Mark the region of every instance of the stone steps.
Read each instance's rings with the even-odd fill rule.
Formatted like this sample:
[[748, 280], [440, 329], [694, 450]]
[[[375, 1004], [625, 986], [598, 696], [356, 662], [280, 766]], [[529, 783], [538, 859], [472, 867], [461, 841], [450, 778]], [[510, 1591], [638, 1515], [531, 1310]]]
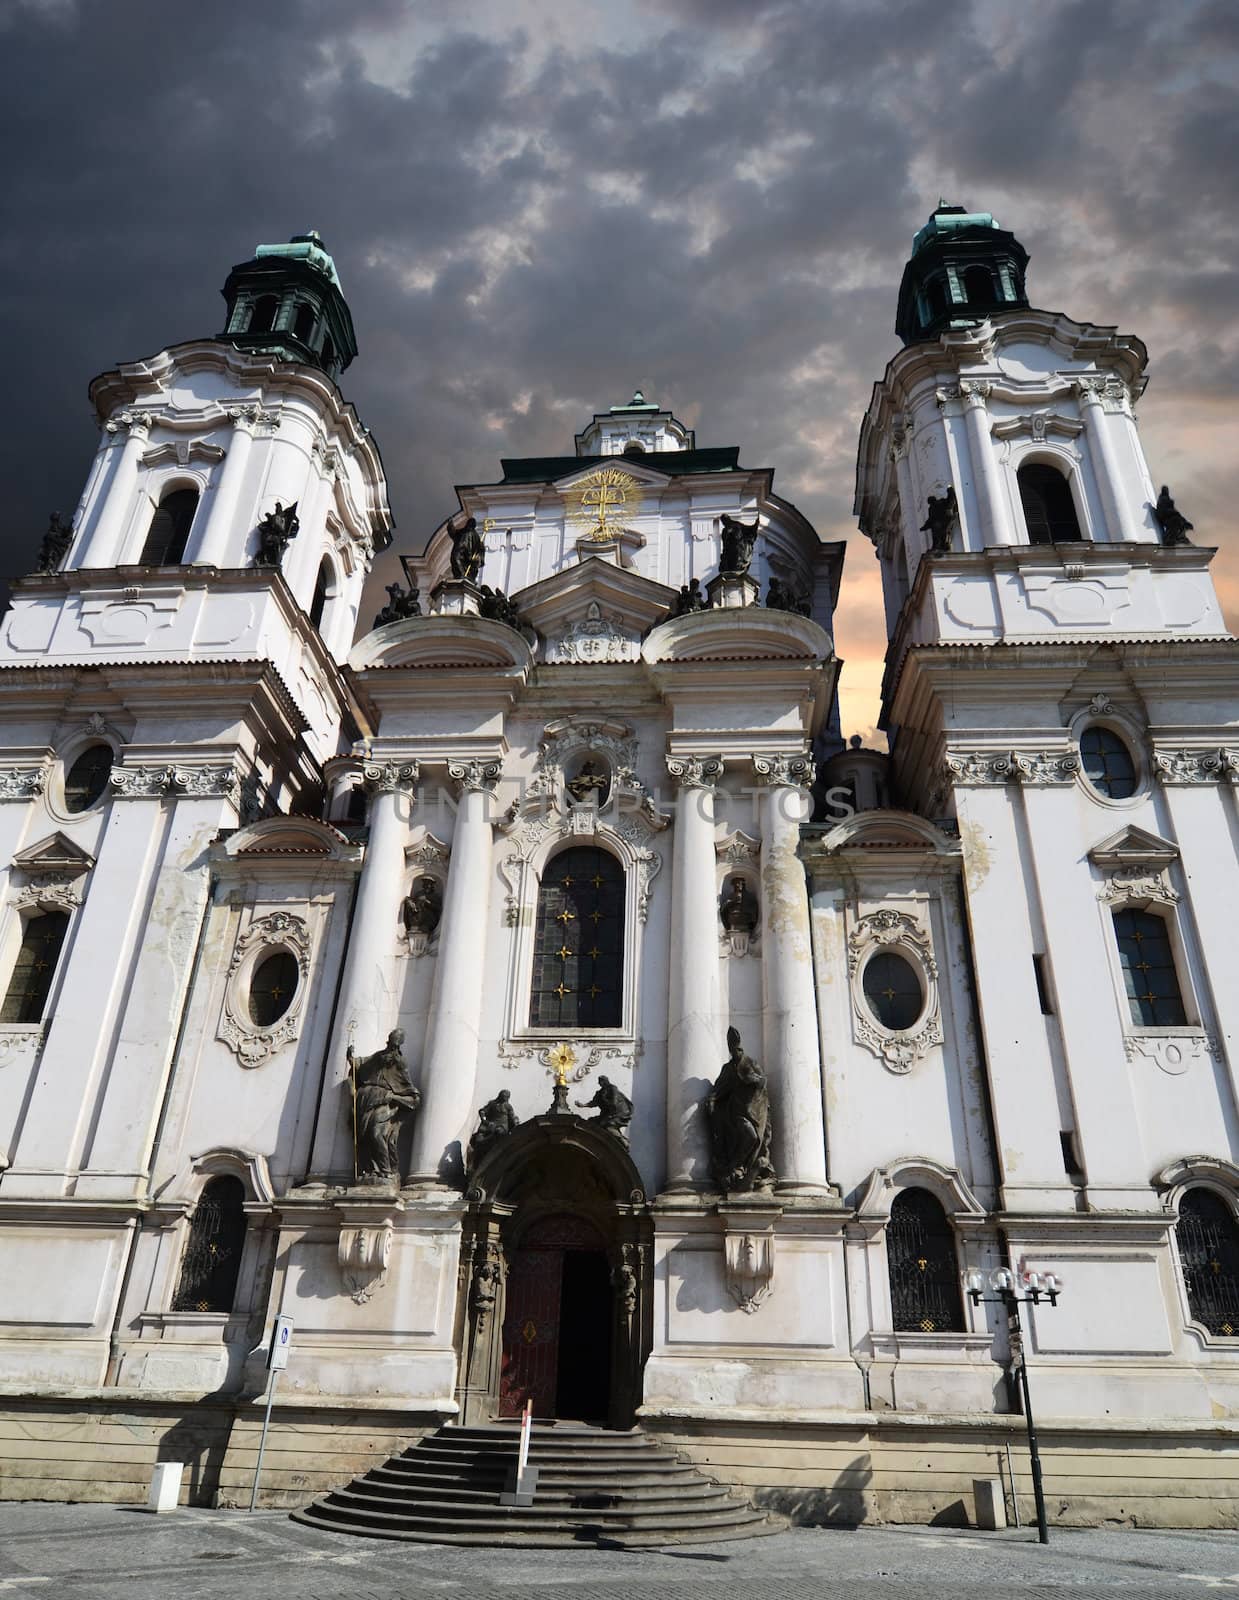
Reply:
[[435, 1543], [545, 1547], [595, 1543], [652, 1546], [733, 1539], [781, 1531], [786, 1522], [758, 1511], [667, 1449], [634, 1430], [622, 1434], [580, 1424], [534, 1426], [529, 1461], [540, 1470], [538, 1488], [531, 1506], [499, 1505], [516, 1460], [520, 1435], [515, 1424], [467, 1427], [447, 1427], [291, 1516], [310, 1526], [368, 1537]]

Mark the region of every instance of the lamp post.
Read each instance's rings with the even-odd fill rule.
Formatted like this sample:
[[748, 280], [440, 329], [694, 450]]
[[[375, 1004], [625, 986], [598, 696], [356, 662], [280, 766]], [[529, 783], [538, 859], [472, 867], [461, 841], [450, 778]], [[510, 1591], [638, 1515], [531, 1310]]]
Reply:
[[[1055, 1273], [1023, 1272], [1019, 1281], [1027, 1292], [1022, 1296], [1016, 1292], [1017, 1278], [1008, 1268], [997, 1268], [987, 1275], [974, 1267], [964, 1274], [965, 1287], [974, 1306], [984, 1303], [1002, 1304], [1007, 1311], [1009, 1322], [1013, 1320], [1020, 1347], [1018, 1368], [1024, 1414], [1026, 1422], [1039, 1540], [1043, 1544], [1049, 1544], [1048, 1529], [1039, 1449], [1030, 1397], [1025, 1344], [1019, 1309], [1023, 1304], [1037, 1305], [1044, 1300], [1055, 1306], [1063, 1285]], [[983, 1292], [987, 1287], [995, 1292], [988, 1295]]]

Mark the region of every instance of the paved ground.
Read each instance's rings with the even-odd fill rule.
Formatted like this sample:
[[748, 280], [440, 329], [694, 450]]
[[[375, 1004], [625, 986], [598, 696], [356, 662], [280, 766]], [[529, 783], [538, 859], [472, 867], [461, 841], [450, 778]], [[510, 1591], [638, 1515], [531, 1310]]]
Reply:
[[1057, 1600], [1175, 1600], [1239, 1594], [1239, 1533], [1165, 1533], [1123, 1530], [1055, 1530], [1044, 1550], [1027, 1531], [987, 1534], [905, 1527], [791, 1531], [776, 1537], [656, 1552], [463, 1550], [436, 1546], [399, 1546], [301, 1528], [279, 1513], [183, 1511], [157, 1518], [131, 1508], [0, 1503], [0, 1600], [207, 1600], [489, 1600], [706, 1600], [982, 1600], [1055, 1596]]

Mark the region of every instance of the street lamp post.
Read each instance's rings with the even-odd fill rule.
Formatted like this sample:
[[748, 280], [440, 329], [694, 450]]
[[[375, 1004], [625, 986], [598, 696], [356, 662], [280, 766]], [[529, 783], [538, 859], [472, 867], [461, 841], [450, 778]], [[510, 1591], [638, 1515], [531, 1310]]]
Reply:
[[[984, 1303], [1002, 1304], [1014, 1323], [1020, 1346], [1020, 1357], [1018, 1367], [1023, 1408], [1026, 1422], [1039, 1540], [1043, 1544], [1049, 1544], [1048, 1530], [1040, 1456], [1028, 1383], [1026, 1349], [1019, 1308], [1022, 1304], [1037, 1305], [1044, 1300], [1054, 1307], [1062, 1288], [1061, 1280], [1053, 1273], [1024, 1272], [1020, 1281], [1027, 1292], [1022, 1296], [1016, 1292], [1016, 1278], [1008, 1268], [998, 1268], [987, 1275], [974, 1268], [965, 1273], [965, 1287], [974, 1306]], [[989, 1295], [984, 1294], [986, 1286], [995, 1292]]]

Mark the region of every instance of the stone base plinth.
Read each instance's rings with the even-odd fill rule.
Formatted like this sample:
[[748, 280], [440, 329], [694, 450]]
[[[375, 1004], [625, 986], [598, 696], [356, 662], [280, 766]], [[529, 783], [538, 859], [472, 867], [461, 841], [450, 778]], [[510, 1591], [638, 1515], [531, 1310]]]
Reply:
[[726, 609], [757, 605], [760, 597], [760, 587], [756, 579], [746, 573], [719, 573], [707, 582], [706, 588], [709, 599], [713, 607]]
[[481, 590], [476, 584], [464, 579], [445, 579], [431, 590], [430, 607], [433, 615], [480, 615]]

